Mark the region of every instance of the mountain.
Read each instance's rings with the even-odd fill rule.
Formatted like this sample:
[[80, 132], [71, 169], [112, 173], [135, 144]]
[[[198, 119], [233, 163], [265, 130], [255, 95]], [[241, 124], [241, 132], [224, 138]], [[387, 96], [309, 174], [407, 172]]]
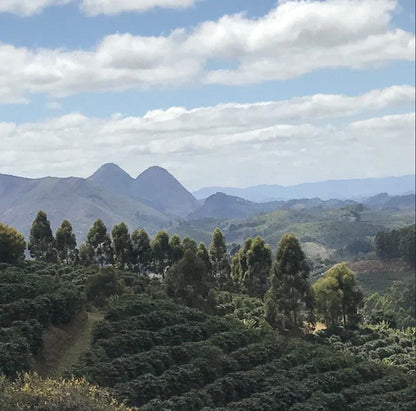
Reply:
[[149, 168], [142, 173], [135, 179], [129, 175], [117, 165], [109, 162], [101, 167], [91, 176], [87, 179], [109, 191], [118, 193], [139, 201], [163, 213], [184, 217], [198, 208], [200, 205], [190, 192], [186, 190], [176, 178], [163, 168], [155, 166]]
[[102, 166], [91, 176], [87, 179], [93, 182], [105, 189], [113, 192], [125, 195], [130, 196], [131, 185], [134, 183], [134, 179], [117, 165], [113, 163], [107, 163]]
[[400, 195], [414, 193], [415, 189], [415, 175], [405, 175], [407, 176], [395, 177], [342, 180], [332, 180], [320, 182], [300, 184], [291, 186], [271, 185], [262, 185], [243, 188], [221, 187], [211, 187], [203, 188], [193, 193], [196, 198], [201, 199], [206, 198], [217, 192], [223, 192], [229, 195], [237, 196], [255, 202], [262, 202], [276, 200], [284, 200], [304, 198], [319, 198], [323, 200], [336, 199], [361, 199], [373, 196], [379, 193], [387, 192], [390, 195]]
[[130, 230], [145, 227], [149, 232], [153, 233], [160, 229], [171, 225], [173, 219], [138, 201], [123, 195], [105, 189], [88, 179], [76, 178], [57, 178], [49, 177], [38, 179], [29, 179], [5, 175], [0, 175], [0, 221], [16, 228], [28, 238], [30, 227], [38, 209], [46, 212], [51, 222], [52, 228], [55, 231], [64, 218], [69, 219], [77, 236], [78, 242], [83, 240], [94, 220], [100, 217], [111, 231], [113, 225], [123, 221], [129, 226]]
[[207, 218], [221, 218], [228, 219], [245, 218], [254, 215], [269, 212], [274, 210], [281, 206], [281, 202], [260, 203], [256, 203], [234, 196], [232, 196], [219, 192], [212, 195], [205, 200], [202, 206], [188, 216], [188, 219], [193, 220]]
[[381, 211], [384, 210], [396, 210], [415, 209], [415, 195], [411, 194], [399, 196], [390, 196], [386, 193], [381, 193], [363, 201], [364, 206], [365, 204], [369, 209]]
[[193, 195], [182, 186], [179, 181], [163, 168], [155, 166], [149, 168], [139, 175], [133, 183], [130, 190], [130, 194], [133, 198], [137, 199], [150, 206], [164, 213], [176, 215], [184, 217], [197, 209], [200, 205]]

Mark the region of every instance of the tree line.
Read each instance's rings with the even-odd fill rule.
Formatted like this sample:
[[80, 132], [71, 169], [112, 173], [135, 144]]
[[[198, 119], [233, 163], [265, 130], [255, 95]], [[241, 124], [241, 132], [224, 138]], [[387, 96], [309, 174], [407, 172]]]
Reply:
[[402, 229], [387, 231], [382, 231], [378, 232], [375, 238], [375, 247], [377, 256], [383, 259], [401, 258], [409, 263], [414, 268], [416, 261], [416, 225], [411, 225]]
[[[193, 307], [201, 307], [209, 305], [210, 293], [212, 289], [239, 292], [264, 300], [265, 318], [272, 327], [283, 330], [300, 329], [305, 323], [313, 324], [317, 318], [329, 325], [354, 324], [359, 321], [358, 310], [362, 302], [362, 295], [358, 288], [354, 274], [344, 263], [336, 265], [312, 287], [309, 281], [310, 267], [299, 241], [294, 234], [284, 234], [280, 241], [273, 259], [270, 248], [261, 237], [248, 238], [232, 258], [228, 254], [224, 236], [219, 228], [214, 230], [209, 248], [203, 243], [198, 244], [188, 236], [182, 240], [175, 234], [170, 237], [166, 231], [159, 231], [152, 241], [144, 229], [134, 231], [130, 234], [127, 225], [123, 222], [114, 226], [110, 236], [103, 221], [98, 218], [92, 225], [83, 244], [78, 248], [70, 221], [64, 220], [53, 236], [46, 212], [39, 211], [31, 227], [28, 248], [32, 259], [53, 263], [107, 266], [112, 265], [117, 268], [143, 274], [158, 273], [163, 279], [167, 295], [177, 301]], [[11, 252], [5, 262], [13, 262], [19, 254], [22, 259], [25, 244], [23, 236], [10, 227], [4, 226], [9, 239]]]

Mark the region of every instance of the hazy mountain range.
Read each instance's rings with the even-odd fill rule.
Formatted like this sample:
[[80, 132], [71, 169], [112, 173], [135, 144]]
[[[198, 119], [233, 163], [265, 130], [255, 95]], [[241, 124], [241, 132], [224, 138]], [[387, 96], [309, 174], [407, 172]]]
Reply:
[[[109, 228], [124, 220], [131, 230], [143, 227], [152, 234], [161, 229], [173, 230], [181, 221], [211, 218], [222, 219], [241, 219], [280, 209], [299, 209], [317, 207], [331, 209], [341, 207], [355, 202], [344, 198], [355, 198], [361, 196], [370, 196], [375, 191], [378, 196], [367, 200], [369, 206], [375, 209], [410, 207], [414, 206], [414, 196], [391, 197], [391, 194], [400, 194], [412, 191], [414, 187], [414, 176], [382, 179], [375, 179], [373, 188], [370, 180], [344, 180], [301, 185], [292, 187], [270, 186], [259, 186], [246, 189], [232, 189], [244, 195], [264, 199], [272, 197], [273, 192], [284, 192], [294, 198], [289, 201], [272, 201], [260, 203], [220, 192], [215, 192], [204, 200], [199, 201], [187, 190], [165, 169], [158, 167], [151, 167], [135, 178], [132, 177], [115, 164], [105, 164], [88, 178], [61, 178], [49, 177], [33, 179], [0, 174], [0, 221], [15, 227], [28, 237], [31, 224], [38, 210], [45, 210], [55, 231], [64, 218], [70, 219], [79, 240], [82, 241], [93, 221], [100, 217]], [[329, 199], [332, 195], [324, 192], [326, 187], [333, 193], [340, 193], [337, 199]], [[202, 189], [197, 194], [200, 198], [203, 192], [209, 194], [210, 189]]]
[[362, 179], [334, 180], [312, 183], [307, 183], [290, 186], [272, 185], [260, 185], [244, 188], [222, 187], [208, 187], [198, 190], [193, 193], [196, 198], [203, 199], [218, 192], [222, 192], [229, 195], [236, 196], [255, 202], [261, 202], [277, 200], [285, 200], [305, 198], [319, 198], [323, 200], [336, 199], [352, 199], [361, 200], [385, 192], [390, 195], [399, 195], [415, 193], [415, 175], [407, 175], [399, 177], [375, 178]]

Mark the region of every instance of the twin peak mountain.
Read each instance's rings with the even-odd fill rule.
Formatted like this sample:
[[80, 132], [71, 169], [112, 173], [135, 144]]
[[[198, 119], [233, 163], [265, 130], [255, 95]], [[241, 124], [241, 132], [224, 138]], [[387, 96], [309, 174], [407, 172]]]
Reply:
[[128, 197], [141, 202], [163, 213], [181, 216], [185, 216], [191, 213], [199, 207], [199, 203], [194, 196], [181, 185], [179, 181], [163, 168], [156, 166], [151, 167], [144, 171], [135, 179], [128, 174], [114, 163], [108, 163], [99, 168], [88, 180], [109, 191], [115, 193]]

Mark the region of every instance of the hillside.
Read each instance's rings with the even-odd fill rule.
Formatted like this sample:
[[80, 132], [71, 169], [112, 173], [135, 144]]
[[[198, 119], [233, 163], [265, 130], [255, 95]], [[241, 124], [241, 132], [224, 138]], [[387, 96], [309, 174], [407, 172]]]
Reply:
[[0, 199], [0, 221], [15, 227], [27, 237], [33, 220], [39, 210], [46, 212], [54, 230], [60, 225], [63, 219], [69, 219], [72, 223], [79, 242], [83, 240], [94, 220], [101, 218], [109, 228], [121, 221], [125, 221], [131, 228], [144, 227], [152, 233], [171, 224], [172, 219], [154, 209], [128, 197], [104, 189], [89, 180], [74, 178], [54, 178], [50, 177], [39, 179], [26, 179], [0, 175], [0, 185], [2, 192]]
[[412, 409], [414, 386], [405, 373], [377, 362], [370, 362], [360, 357], [342, 353], [323, 344], [306, 342], [300, 339], [279, 336], [273, 332], [260, 329], [249, 329], [234, 320], [207, 315], [197, 310], [187, 308], [165, 300], [153, 300], [139, 296], [126, 296], [118, 300], [108, 312], [106, 318], [96, 329], [91, 350], [76, 369], [76, 374], [102, 386], [111, 387], [117, 397], [145, 411], [160, 410], [284, 410], [341, 409], [345, 410], [372, 409]]
[[191, 193], [184, 188], [181, 183], [166, 170], [160, 167], [151, 167], [144, 171], [135, 180], [117, 165], [110, 163], [104, 165], [97, 170], [88, 180], [92, 181], [108, 191], [115, 192], [139, 201], [163, 213], [184, 217], [199, 207], [198, 201], [193, 197]]
[[164, 213], [176, 215], [184, 217], [198, 208], [199, 204], [192, 194], [183, 187], [181, 183], [166, 170], [160, 167], [150, 167], [138, 176], [131, 187], [131, 196]]
[[222, 187], [209, 187], [203, 188], [194, 192], [195, 197], [199, 199], [205, 198], [217, 192], [223, 192], [229, 195], [237, 196], [251, 201], [262, 202], [276, 200], [285, 200], [303, 198], [312, 198], [317, 197], [327, 201], [332, 198], [343, 199], [361, 199], [379, 194], [386, 191], [389, 195], [401, 195], [415, 192], [415, 175], [406, 175], [408, 176], [379, 178], [344, 180], [334, 180], [312, 183], [307, 183], [290, 186], [272, 185], [261, 185], [244, 188]]
[[258, 214], [269, 212], [282, 206], [281, 202], [256, 203], [237, 197], [218, 192], [205, 199], [202, 206], [192, 213], [188, 215], [188, 219], [193, 220], [208, 218], [230, 219], [239, 218], [244, 218]]
[[362, 203], [373, 210], [384, 211], [398, 210], [415, 209], [415, 195], [411, 194], [398, 196], [391, 196], [386, 193], [381, 193], [377, 195], [364, 200]]
[[222, 229], [229, 244], [236, 243], [241, 245], [245, 238], [260, 236], [273, 246], [278, 242], [283, 234], [287, 232], [293, 232], [300, 238], [303, 243], [309, 243], [308, 248], [313, 246], [321, 249], [318, 254], [323, 255], [343, 249], [357, 240], [367, 242], [381, 229], [399, 228], [414, 223], [415, 209], [374, 211], [355, 203], [339, 207], [328, 208], [332, 205], [341, 205], [338, 201], [320, 202], [320, 206], [314, 206], [317, 200], [294, 200], [281, 203], [281, 208], [269, 213], [254, 216], [243, 219], [227, 219], [207, 218], [191, 221], [183, 221], [173, 230], [182, 236], [188, 235], [199, 241], [210, 242], [210, 234], [217, 226]]

